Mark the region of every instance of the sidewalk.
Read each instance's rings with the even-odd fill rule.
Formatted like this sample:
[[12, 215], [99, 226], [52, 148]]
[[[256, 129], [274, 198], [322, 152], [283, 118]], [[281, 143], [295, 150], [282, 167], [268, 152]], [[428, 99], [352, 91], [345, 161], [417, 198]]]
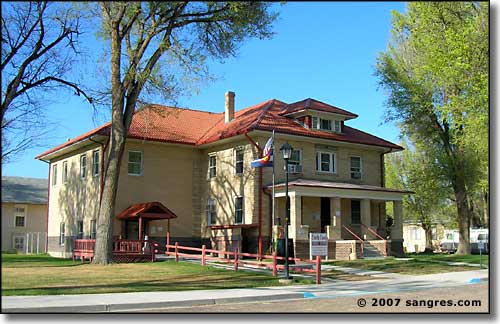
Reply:
[[401, 275], [397, 278], [392, 278], [389, 284], [387, 279], [378, 279], [367, 281], [341, 281], [337, 280], [319, 285], [305, 285], [268, 287], [245, 289], [205, 290], [190, 291], [101, 294], [71, 295], [37, 296], [20, 296], [2, 297], [2, 312], [7, 313], [48, 312], [115, 312], [157, 308], [236, 303], [285, 300], [307, 298], [335, 298], [365, 294], [392, 293], [406, 291], [422, 290], [441, 287], [449, 287], [466, 286], [473, 282], [484, 281], [488, 279], [488, 270], [483, 270], [466, 271], [415, 276], [409, 276]]

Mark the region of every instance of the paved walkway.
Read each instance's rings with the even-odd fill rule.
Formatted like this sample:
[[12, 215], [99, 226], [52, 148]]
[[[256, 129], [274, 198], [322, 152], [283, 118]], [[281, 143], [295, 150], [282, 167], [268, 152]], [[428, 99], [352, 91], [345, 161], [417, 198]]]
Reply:
[[188, 291], [100, 294], [72, 295], [40, 296], [20, 296], [2, 297], [2, 311], [7, 313], [28, 312], [103, 312], [148, 309], [154, 308], [188, 306], [193, 305], [206, 305], [247, 302], [254, 301], [267, 301], [289, 299], [316, 298], [333, 298], [366, 294], [387, 293], [405, 291], [421, 290], [442, 287], [454, 287], [487, 280], [488, 276], [488, 270], [475, 270], [469, 271], [413, 276], [407, 276], [401, 275], [390, 280], [378, 279], [366, 281], [348, 281], [332, 280], [320, 285], [307, 285], [268, 287], [245, 289], [205, 290]]

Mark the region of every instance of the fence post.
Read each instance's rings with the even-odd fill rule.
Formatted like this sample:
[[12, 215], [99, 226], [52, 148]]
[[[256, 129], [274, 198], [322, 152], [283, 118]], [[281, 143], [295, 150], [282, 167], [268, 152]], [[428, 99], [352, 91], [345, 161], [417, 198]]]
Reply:
[[238, 269], [238, 261], [239, 257], [238, 252], [238, 248], [235, 248], [234, 261], [234, 270], [237, 271]]
[[276, 252], [273, 252], [272, 257], [272, 274], [275, 278], [277, 275], [277, 265]]
[[321, 258], [320, 256], [316, 256], [316, 284], [321, 284]]
[[166, 254], [168, 257], [170, 250], [170, 234], [171, 233], [167, 232], [166, 241], [166, 245], [167, 245], [166, 250]]
[[206, 250], [206, 246], [204, 245], [202, 245], [202, 255], [201, 262], [202, 266], [205, 266], [206, 264], [205, 257], [206, 253], [205, 248]]
[[175, 258], [176, 262], [179, 262], [178, 247], [178, 242], [175, 242]]

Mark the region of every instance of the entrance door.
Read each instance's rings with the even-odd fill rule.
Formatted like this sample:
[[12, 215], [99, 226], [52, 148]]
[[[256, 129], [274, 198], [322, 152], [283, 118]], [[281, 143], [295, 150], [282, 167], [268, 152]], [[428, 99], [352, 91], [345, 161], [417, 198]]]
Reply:
[[138, 221], [132, 220], [127, 220], [126, 223], [126, 239], [131, 240], [138, 240], [139, 236], [139, 226]]
[[326, 197], [321, 197], [321, 232], [325, 234], [326, 230], [325, 226], [331, 225], [330, 204], [330, 198]]

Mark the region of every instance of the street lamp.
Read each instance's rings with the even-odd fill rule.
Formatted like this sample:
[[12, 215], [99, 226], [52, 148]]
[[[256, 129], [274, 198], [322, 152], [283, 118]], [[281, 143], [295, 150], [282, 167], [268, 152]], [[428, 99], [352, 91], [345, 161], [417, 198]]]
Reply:
[[288, 169], [289, 160], [291, 156], [293, 149], [291, 145], [285, 142], [280, 149], [280, 150], [285, 161], [285, 169], [286, 179], [285, 183], [286, 193], [286, 205], [285, 230], [285, 279], [289, 279], [293, 278], [289, 275], [289, 262], [288, 257], [289, 259], [288, 242], [288, 227], [290, 216], [290, 202], [288, 192]]

